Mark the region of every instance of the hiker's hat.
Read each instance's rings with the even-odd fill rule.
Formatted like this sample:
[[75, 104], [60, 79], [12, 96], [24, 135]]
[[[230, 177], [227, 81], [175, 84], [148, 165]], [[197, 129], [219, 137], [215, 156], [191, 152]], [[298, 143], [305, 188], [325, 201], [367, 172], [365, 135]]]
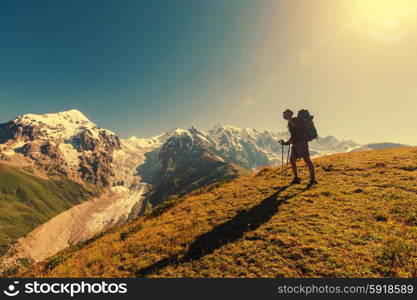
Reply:
[[292, 113], [294, 112], [289, 109], [285, 110], [283, 113], [284, 115], [293, 116], [294, 113]]

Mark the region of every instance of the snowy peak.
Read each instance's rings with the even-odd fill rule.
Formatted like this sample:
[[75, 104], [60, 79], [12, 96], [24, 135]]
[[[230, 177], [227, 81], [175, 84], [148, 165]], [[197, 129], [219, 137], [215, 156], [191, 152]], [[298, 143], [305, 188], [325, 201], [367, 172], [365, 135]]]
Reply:
[[178, 137], [183, 136], [187, 136], [191, 138], [198, 132], [201, 132], [197, 129], [193, 129], [187, 130], [178, 128], [174, 128], [167, 132], [148, 138], [137, 138], [136, 136], [132, 136], [129, 138], [121, 140], [122, 144], [132, 149], [135, 148], [139, 150], [150, 150], [162, 147], [163, 144], [171, 138], [176, 136]]
[[175, 128], [169, 131], [168, 134], [170, 137], [178, 135], [179, 136], [183, 135], [187, 135], [191, 137], [196, 135], [205, 136], [206, 136], [206, 133], [203, 131], [199, 129], [194, 126], [191, 126], [189, 129]]
[[73, 109], [66, 111], [57, 113], [55, 114], [46, 114], [45, 117], [52, 117], [57, 116], [66, 120], [73, 122], [88, 123], [92, 123], [83, 113], [78, 110], [74, 109]]
[[205, 132], [193, 126], [188, 129], [184, 129], [176, 128], [172, 130], [168, 133], [169, 137], [166, 142], [171, 145], [177, 143], [181, 140], [181, 143], [186, 143], [192, 145], [196, 145], [198, 144], [205, 147], [214, 147], [215, 144], [209, 137]]
[[208, 133], [211, 138], [217, 141], [220, 139], [227, 139], [236, 141], [240, 140], [245, 142], [258, 140], [259, 138], [263, 138], [268, 137], [274, 139], [281, 138], [288, 135], [287, 133], [273, 133], [272, 131], [268, 130], [261, 132], [256, 129], [248, 128], [240, 128], [229, 125], [225, 126], [218, 125], [211, 129]]
[[179, 128], [175, 127], [177, 128], [174, 128], [168, 132], [168, 135], [173, 136], [179, 135], [177, 136], [185, 135], [190, 135], [190, 132], [188, 130]]
[[240, 135], [243, 129], [228, 125], [224, 126], [220, 125], [217, 125], [208, 132], [210, 136], [218, 136], [224, 134], [228, 135], [229, 136], [235, 136]]
[[68, 123], [83, 124], [92, 124], [92, 122], [82, 113], [76, 109], [72, 109], [67, 111], [55, 113], [50, 113], [41, 115], [31, 114], [26, 114], [18, 117], [12, 120], [21, 123], [31, 124], [38, 123], [42, 123], [50, 125], [64, 124]]
[[84, 114], [77, 110], [73, 109], [68, 111], [40, 115], [34, 114], [26, 114], [18, 117], [9, 122], [0, 125], [0, 152], [6, 156], [18, 159], [24, 158], [30, 164], [35, 164], [49, 173], [63, 175], [75, 180], [80, 180], [99, 185], [107, 185], [111, 184], [114, 174], [112, 167], [113, 160], [112, 155], [114, 151], [120, 149], [120, 141], [114, 133], [100, 128], [89, 120]]
[[47, 139], [61, 139], [68, 140], [83, 132], [88, 131], [90, 132], [93, 138], [98, 139], [100, 134], [103, 133], [110, 135], [115, 135], [113, 132], [100, 128], [89, 120], [83, 113], [75, 109], [56, 113], [50, 113], [41, 115], [33, 114], [26, 114], [15, 118], [12, 122], [26, 128], [37, 128], [41, 131], [40, 137]]
[[262, 133], [255, 129], [247, 128], [239, 128], [232, 126], [222, 126], [218, 125], [209, 131], [209, 138], [215, 142], [222, 157], [224, 157], [226, 161], [230, 161], [249, 169], [253, 169], [262, 166], [274, 164], [278, 163], [279, 159], [278, 153], [280, 149], [277, 136], [275, 136], [270, 132], [264, 132]]

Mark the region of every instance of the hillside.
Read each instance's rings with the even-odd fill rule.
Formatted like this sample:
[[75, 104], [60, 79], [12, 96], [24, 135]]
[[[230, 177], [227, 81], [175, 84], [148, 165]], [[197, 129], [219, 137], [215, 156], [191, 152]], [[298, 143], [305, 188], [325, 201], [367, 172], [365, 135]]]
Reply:
[[10, 243], [53, 217], [59, 213], [68, 209], [90, 198], [94, 194], [81, 185], [66, 179], [49, 180], [31, 175], [14, 167], [3, 164], [0, 165], [0, 254], [4, 253]]
[[[338, 154], [315, 159], [319, 184], [309, 191], [305, 189], [306, 182], [298, 186], [280, 187], [280, 167], [268, 167], [255, 174], [248, 175], [214, 188], [209, 188], [166, 203], [147, 215], [143, 216], [128, 224], [101, 234], [92, 239], [69, 248], [19, 274], [23, 277], [132, 277], [140, 276], [157, 277], [394, 277], [417, 277], [417, 147]], [[300, 174], [305, 178], [307, 173], [304, 167]]]

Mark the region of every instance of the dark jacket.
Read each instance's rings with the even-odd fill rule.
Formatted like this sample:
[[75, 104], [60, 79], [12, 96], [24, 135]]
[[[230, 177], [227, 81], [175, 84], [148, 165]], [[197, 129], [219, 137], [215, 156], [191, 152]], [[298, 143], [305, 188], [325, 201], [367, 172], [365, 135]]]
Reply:
[[296, 117], [294, 119], [293, 117], [293, 122], [288, 122], [288, 128], [290, 132], [291, 136], [291, 139], [292, 143], [297, 143], [303, 141], [308, 141], [307, 134], [307, 129], [305, 124], [301, 120]]

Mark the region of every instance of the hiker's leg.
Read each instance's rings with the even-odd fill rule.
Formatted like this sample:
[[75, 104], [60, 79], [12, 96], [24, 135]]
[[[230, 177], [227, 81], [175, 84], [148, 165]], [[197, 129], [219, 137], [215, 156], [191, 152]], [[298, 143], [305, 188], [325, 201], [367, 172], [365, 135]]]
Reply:
[[297, 158], [299, 157], [297, 149], [297, 144], [293, 144], [291, 148], [290, 162], [292, 170], [293, 170], [294, 178], [297, 179], [298, 177], [298, 173], [297, 166], [296, 161], [297, 163]]
[[296, 159], [293, 157], [291, 157], [290, 161], [291, 167], [293, 171], [295, 179], [296, 178], [298, 178], [298, 172], [297, 168]]
[[310, 175], [310, 179], [313, 180], [315, 180], [315, 171], [314, 166], [310, 158], [310, 156], [307, 156], [303, 157], [303, 158], [308, 167]]

